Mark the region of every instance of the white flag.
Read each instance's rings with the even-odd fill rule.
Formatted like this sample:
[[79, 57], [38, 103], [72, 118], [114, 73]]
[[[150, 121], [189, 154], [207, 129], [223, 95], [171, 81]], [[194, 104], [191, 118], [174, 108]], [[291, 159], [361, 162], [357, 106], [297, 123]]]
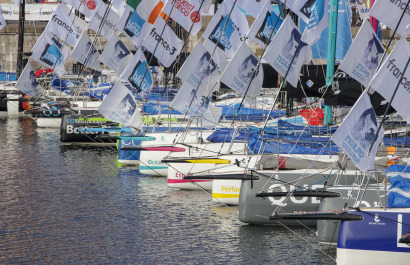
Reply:
[[198, 31], [202, 28], [202, 16], [199, 14], [210, 6], [211, 0], [170, 0], [164, 5], [163, 12], [180, 25], [187, 31], [192, 35], [196, 35]]
[[119, 16], [118, 15], [113, 9], [103, 2], [101, 2], [95, 12], [89, 23], [89, 28], [93, 30], [100, 35], [103, 36], [108, 39], [111, 35], [113, 31]]
[[183, 82], [177, 94], [169, 106], [181, 112], [182, 114], [187, 115], [193, 118], [196, 117], [201, 119], [201, 123], [203, 127], [208, 128], [215, 127], [219, 119], [222, 114], [222, 108], [218, 108], [211, 102], [208, 94], [206, 94], [206, 87], [202, 86], [197, 89], [187, 82]]
[[359, 14], [361, 20], [369, 19], [370, 13], [370, 8], [369, 8], [365, 5], [357, 5], [356, 8]]
[[98, 71], [101, 71], [101, 65], [100, 67], [99, 57], [100, 55], [97, 49], [96, 49], [87, 33], [88, 32], [84, 32], [81, 37], [77, 44], [73, 50], [70, 56], [73, 59], [88, 67]]
[[143, 99], [149, 91], [152, 86], [152, 79], [148, 64], [144, 55], [141, 49], [137, 49], [136, 53], [125, 70], [121, 76], [121, 79], [127, 82], [130, 86], [134, 88]]
[[[256, 18], [267, 3], [270, 4], [271, 1], [265, 0], [237, 0], [236, 4], [250, 15]], [[234, 0], [230, 0], [232, 1]]]
[[297, 84], [301, 68], [304, 63], [310, 61], [312, 57], [312, 53], [311, 46], [301, 41], [301, 34], [294, 23], [291, 17], [287, 16], [281, 27], [269, 46], [263, 58], [281, 75], [284, 77], [288, 71], [286, 79], [293, 87], [297, 87]]
[[[370, 11], [370, 15], [376, 18], [388, 27], [393, 30], [395, 29], [398, 24], [399, 20], [403, 13], [407, 3], [407, 1], [403, 0], [404, 1], [377, 0], [374, 4]], [[397, 30], [397, 33], [405, 38], [407, 35], [405, 27], [410, 23], [410, 8], [407, 8], [404, 15], [402, 20]]]
[[128, 65], [131, 60], [132, 60], [133, 56], [132, 54], [125, 44], [120, 40], [115, 32], [111, 36], [106, 46], [105, 47], [103, 52], [99, 58], [100, 61], [110, 68], [115, 71], [118, 76], [120, 76]]
[[294, 0], [290, 1], [288, 0], [286, 3], [287, 7], [295, 13], [300, 18], [305, 21], [305, 23], [309, 24], [309, 20], [312, 14], [311, 6], [315, 3], [316, 0]]
[[204, 93], [208, 95], [216, 89], [219, 89], [219, 86], [215, 86], [222, 72], [218, 67], [213, 58], [211, 60], [211, 54], [204, 48], [203, 44], [199, 41], [177, 74], [177, 77], [186, 82], [190, 83], [191, 86], [195, 88], [200, 85], [206, 87], [206, 91]]
[[373, 77], [374, 74], [378, 66], [381, 61], [383, 54], [385, 50], [367, 19], [363, 24], [355, 38], [344, 59], [342, 63], [339, 68], [362, 84], [363, 86], [368, 87], [369, 83]]
[[131, 8], [130, 6], [126, 5], [125, 9], [123, 13], [116, 26], [117, 29], [131, 40], [135, 46], [139, 47], [146, 36], [149, 32], [152, 25], [147, 22], [142, 18], [138, 15], [137, 11]]
[[[72, 18], [69, 17], [70, 10], [64, 3], [60, 3], [55, 10], [52, 16], [52, 18], [47, 25], [46, 30], [47, 31], [51, 32], [60, 38], [61, 40], [74, 47], [78, 41], [81, 35], [82, 30], [81, 27], [84, 24], [75, 23]], [[77, 17], [74, 21], [81, 21], [81, 19]]]
[[234, 57], [225, 70], [220, 79], [220, 81], [226, 84], [227, 86], [236, 91], [243, 97], [247, 93], [245, 98], [248, 103], [252, 105], [255, 103], [256, 96], [258, 96], [262, 86], [263, 80], [263, 70], [260, 64], [258, 65], [259, 61], [251, 50], [246, 43], [242, 43], [240, 47]]
[[274, 11], [271, 4], [267, 3], [263, 8], [259, 15], [253, 24], [247, 36], [250, 39], [254, 41], [263, 47], [269, 44], [282, 24], [284, 19], [279, 18], [277, 14]]
[[28, 62], [25, 67], [16, 84], [16, 88], [18, 89], [25, 94], [29, 95], [30, 97], [34, 97], [40, 95], [43, 90], [42, 86], [40, 84], [37, 80], [36, 78], [30, 62]]
[[323, 31], [327, 28], [329, 24], [328, 1], [326, 0], [318, 0], [310, 7], [311, 15], [309, 21], [302, 35], [302, 41], [308, 44], [312, 45], [319, 40]]
[[364, 172], [374, 169], [374, 160], [380, 142], [384, 136], [384, 131], [382, 127], [370, 153], [369, 150], [372, 142], [376, 136], [377, 129], [379, 125], [376, 119], [376, 115], [367, 93], [363, 93], [338, 129], [334, 134], [331, 139], [338, 147], [346, 153], [346, 154], [359, 169]]
[[[204, 44], [208, 51], [212, 51], [217, 44], [218, 49], [228, 57], [232, 58], [239, 47], [241, 43], [245, 38], [246, 33], [249, 31], [249, 27], [248, 22], [245, 15], [236, 7], [232, 8], [232, 3], [229, 1], [225, 1], [219, 8], [208, 26], [203, 34], [203, 38], [206, 40]], [[231, 11], [230, 17], [228, 17]]]
[[2, 14], [1, 4], [0, 6], [0, 30], [1, 30], [6, 26], [6, 22]]
[[55, 37], [49, 37], [46, 31], [40, 36], [37, 42], [33, 48], [31, 58], [56, 72], [59, 76], [60, 75], [64, 74], [65, 70], [64, 63], [69, 56], [71, 50], [66, 46], [62, 43], [58, 41]]
[[69, 5], [70, 5], [86, 16], [87, 18], [91, 19], [98, 5], [100, 4], [101, 0], [60, 0], [63, 2]]
[[[403, 36], [396, 45], [391, 53], [385, 60], [379, 70], [369, 84], [371, 88], [372, 88], [382, 95], [385, 99], [391, 103], [392, 107], [408, 122], [410, 122], [410, 92], [410, 64], [407, 68], [405, 73], [403, 74], [404, 69], [410, 57], [410, 45], [406, 39]], [[392, 102], [391, 101], [392, 95], [399, 81], [400, 84]]]
[[137, 128], [143, 125], [143, 122], [137, 106], [137, 103], [134, 98], [132, 94], [127, 87], [120, 82], [117, 82], [106, 97], [105, 97], [98, 110], [104, 117], [112, 121], [120, 123], [127, 126], [131, 126]]
[[158, 18], [155, 22], [151, 29], [149, 33], [144, 40], [142, 44], [145, 48], [149, 51], [160, 61], [162, 65], [169, 68], [181, 51], [184, 42], [180, 39], [178, 37], [173, 31], [165, 22], [162, 18]]

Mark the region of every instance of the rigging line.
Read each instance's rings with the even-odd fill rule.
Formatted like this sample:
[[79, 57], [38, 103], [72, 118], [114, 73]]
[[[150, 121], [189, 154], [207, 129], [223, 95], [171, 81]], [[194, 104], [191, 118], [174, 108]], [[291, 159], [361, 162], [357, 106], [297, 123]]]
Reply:
[[307, 240], [287, 226], [283, 223], [279, 221], [277, 222], [284, 227], [297, 236], [301, 239], [306, 242], [314, 248], [315, 248], [321, 252], [325, 255], [330, 259], [335, 262], [336, 262], [336, 259], [335, 259], [327, 253], [325, 252], [321, 249], [316, 247], [318, 245], [314, 244], [311, 244], [313, 243]]
[[[369, 156], [371, 149], [372, 151], [373, 146], [378, 138], [379, 133], [387, 115], [388, 111], [390, 110], [391, 104], [396, 94], [401, 83], [405, 76], [405, 74], [410, 62], [410, 57], [409, 57], [402, 73], [394, 91], [391, 97], [390, 101], [388, 101], [388, 104], [386, 109], [384, 113], [381, 121], [378, 127], [374, 138], [373, 139], [367, 154], [367, 156]], [[407, 3], [407, 7], [410, 2], [409, 0]]]

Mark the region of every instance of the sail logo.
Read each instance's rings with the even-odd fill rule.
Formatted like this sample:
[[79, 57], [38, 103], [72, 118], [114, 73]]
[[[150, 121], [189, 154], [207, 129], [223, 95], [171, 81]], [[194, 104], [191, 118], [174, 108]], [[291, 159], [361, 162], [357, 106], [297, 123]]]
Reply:
[[57, 25], [61, 27], [67, 31], [71, 34], [77, 39], [79, 39], [79, 35], [74, 32], [73, 28], [64, 22], [64, 21], [57, 17], [57, 15], [53, 15], [52, 18], [52, 22], [53, 22]]
[[277, 30], [275, 30], [275, 23], [277, 23], [276, 29], [277, 28], [279, 28], [282, 23], [282, 20], [279, 20], [275, 13], [271, 12], [267, 12], [264, 20], [255, 37], [267, 45], [271, 42], [272, 37], [276, 34]]
[[62, 55], [58, 47], [54, 44], [47, 44], [41, 56], [40, 55], [40, 60], [47, 64], [51, 66], [57, 66], [61, 64], [62, 60], [61, 61]]
[[175, 8], [182, 14], [187, 17], [190, 16], [191, 21], [195, 23], [197, 23], [199, 22], [201, 18], [199, 12], [197, 11], [192, 11], [195, 9], [195, 5], [189, 3], [189, 1], [185, 0], [173, 0], [171, 4], [174, 4], [175, 2]]
[[125, 25], [124, 30], [131, 38], [135, 36], [135, 37], [139, 37], [142, 31], [142, 28], [145, 22], [137, 13], [134, 9], [133, 11], [131, 11], [126, 21]]
[[220, 20], [211, 34], [210, 33], [209, 39], [221, 49], [225, 52], [225, 49], [229, 50], [233, 47], [230, 40], [232, 35], [235, 30], [235, 28], [231, 19], [227, 19], [227, 16], [222, 16]]
[[169, 43], [168, 43], [163, 39], [161, 35], [160, 35], [156, 32], [156, 28], [152, 28], [150, 34], [155, 40], [156, 41], [168, 51], [170, 55], [173, 55], [177, 49], [176, 47], [171, 47]]
[[139, 92], [144, 91], [142, 92], [147, 92], [152, 82], [149, 77], [150, 77], [147, 68], [148, 67], [146, 62], [143, 62], [139, 61], [132, 72], [128, 79], [131, 85]]

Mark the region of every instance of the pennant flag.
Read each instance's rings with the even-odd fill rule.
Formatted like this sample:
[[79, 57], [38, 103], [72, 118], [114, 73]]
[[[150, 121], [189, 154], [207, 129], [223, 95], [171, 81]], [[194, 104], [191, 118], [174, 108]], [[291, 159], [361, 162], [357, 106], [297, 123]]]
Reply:
[[71, 58], [92, 69], [99, 71], [101, 71], [101, 67], [99, 61], [99, 57], [100, 55], [97, 49], [96, 49], [87, 33], [88, 32], [84, 32], [77, 44], [74, 48], [70, 56]]
[[152, 79], [148, 64], [147, 65], [146, 59], [141, 49], [138, 49], [135, 55], [121, 76], [121, 79], [125, 81], [133, 88], [134, 88], [141, 97], [145, 97], [146, 94], [148, 94], [149, 90], [152, 86]]
[[259, 14], [266, 4], [270, 4], [271, 1], [265, 0], [237, 0], [236, 4], [247, 13], [252, 16], [256, 18]]
[[328, 4], [328, 0], [316, 0], [314, 4], [310, 7], [311, 15], [308, 22], [306, 27], [302, 35], [302, 41], [308, 44], [312, 45], [319, 40], [323, 31], [328, 28], [329, 23]]
[[61, 0], [61, 2], [63, 2], [73, 7], [81, 13], [85, 15], [87, 18], [91, 19], [95, 12], [98, 5], [100, 4], [101, 0]]
[[0, 30], [1, 30], [6, 26], [6, 22], [2, 14], [1, 4], [0, 6]]
[[202, 120], [200, 122], [204, 128], [211, 128], [215, 127], [219, 119], [222, 114], [222, 108], [217, 108], [214, 104], [210, 102], [210, 97], [206, 93], [206, 87], [202, 86], [198, 88], [194, 87], [188, 82], [183, 82], [177, 94], [169, 106], [192, 118], [198, 118]]
[[371, 144], [375, 138], [377, 129], [379, 125], [376, 119], [376, 115], [367, 93], [363, 93], [338, 129], [334, 134], [331, 139], [341, 150], [343, 150], [346, 154], [359, 169], [364, 172], [374, 169], [374, 161], [379, 144], [384, 136], [384, 131], [382, 127], [370, 153], [369, 151]]
[[89, 24], [89, 28], [93, 30], [100, 35], [103, 36], [108, 39], [111, 35], [113, 31], [119, 16], [118, 15], [113, 9], [103, 2], [101, 2], [98, 6], [95, 12], [93, 17], [91, 19]]
[[286, 3], [287, 7], [295, 13], [300, 18], [306, 23], [309, 23], [310, 18], [312, 14], [312, 10], [311, 8], [313, 4], [314, 4], [316, 0], [288, 0]]
[[117, 31], [118, 30], [126, 36], [132, 41], [135, 46], [139, 47], [146, 36], [149, 32], [152, 25], [146, 22], [143, 18], [139, 16], [137, 12], [128, 5], [127, 4], [123, 13], [116, 26]]
[[30, 62], [28, 62], [25, 67], [16, 84], [16, 88], [18, 89], [25, 94], [26, 94], [31, 97], [35, 97], [41, 94], [43, 90], [42, 86], [40, 84], [37, 80], [36, 78]]
[[397, 30], [398, 34], [404, 37], [406, 37], [408, 33], [406, 33], [406, 26], [410, 24], [410, 7], [405, 12], [404, 9], [406, 7], [407, 1], [399, 1], [381, 0], [377, 0], [373, 5], [370, 11], [370, 15], [376, 18], [392, 30], [396, 29], [403, 12], [405, 13], [401, 22]]
[[249, 104], [253, 105], [261, 89], [263, 81], [263, 70], [260, 64], [258, 65], [259, 61], [251, 50], [246, 43], [242, 43], [242, 44], [236, 53], [234, 57], [225, 70], [220, 79], [221, 83], [222, 82], [232, 89], [238, 92], [243, 98], [244, 95], [246, 100]]
[[187, 31], [192, 35], [196, 35], [202, 27], [202, 17], [200, 14], [202, 11], [207, 9], [211, 3], [211, 0], [173, 0], [167, 2], [163, 8], [163, 12], [173, 20], [183, 27]]
[[149, 34], [147, 35], [142, 44], [145, 48], [149, 51], [160, 61], [162, 65], [169, 68], [181, 51], [184, 43], [173, 31], [165, 22], [162, 18], [158, 18], [152, 27]]
[[200, 85], [205, 86], [206, 91], [204, 92], [207, 96], [216, 89], [220, 86], [216, 87], [215, 85], [220, 77], [221, 70], [218, 69], [218, 66], [211, 57], [211, 55], [204, 47], [201, 41], [199, 41], [177, 74], [177, 75], [181, 80], [189, 83], [193, 88], [197, 88]]
[[[216, 44], [218, 49], [228, 57], [232, 58], [239, 47], [249, 29], [248, 22], [245, 15], [236, 7], [232, 7], [232, 3], [229, 1], [225, 1], [219, 8], [208, 26], [203, 34], [203, 38], [206, 40], [204, 44], [208, 51], [212, 51]], [[230, 13], [230, 17], [228, 17]]]
[[103, 101], [98, 109], [98, 112], [108, 119], [112, 121], [120, 123], [124, 125], [133, 127], [138, 128], [143, 125], [142, 118], [137, 107], [137, 103], [134, 98], [132, 94], [126, 86], [120, 82], [117, 82]]
[[64, 74], [65, 70], [64, 63], [69, 56], [71, 50], [66, 46], [62, 43], [58, 41], [55, 37], [49, 37], [46, 31], [44, 31], [33, 48], [31, 58], [36, 61], [47, 67], [52, 69], [54, 71], [59, 75]]
[[[279, 18], [277, 14], [274, 11], [271, 4], [267, 3], [263, 8], [259, 15], [253, 24], [247, 36], [250, 39], [254, 41], [263, 47], [270, 44], [271, 41], [282, 24], [284, 19]], [[272, 31], [274, 32], [272, 35]]]
[[[52, 18], [47, 25], [46, 30], [58, 36], [61, 40], [74, 47], [78, 41], [81, 35], [80, 30], [82, 33], [81, 26], [85, 25], [79, 23], [75, 23], [69, 16], [70, 11], [68, 7], [64, 4], [60, 3], [55, 10], [53, 14]], [[81, 19], [77, 18], [76, 21], [81, 21]]]
[[166, 1], [154, 0], [128, 0], [126, 5], [128, 5], [137, 11], [138, 15], [143, 19], [150, 24], [154, 24], [156, 20], [161, 13], [164, 6], [163, 2], [167, 2]]
[[[410, 122], [410, 111], [409, 107], [410, 97], [409, 90], [410, 92], [410, 66], [407, 68], [405, 73], [403, 73], [405, 67], [410, 57], [410, 45], [404, 36], [396, 45], [391, 53], [385, 60], [376, 74], [369, 84], [371, 88], [372, 88], [382, 95], [386, 100], [390, 102], [393, 108], [408, 122]], [[391, 102], [392, 95], [399, 81], [400, 84], [393, 100]]]
[[301, 41], [301, 34], [294, 23], [291, 17], [287, 16], [281, 27], [269, 46], [263, 58], [281, 75], [284, 77], [288, 71], [286, 79], [293, 87], [297, 87], [300, 71], [303, 64], [311, 60], [312, 57], [311, 46]]
[[106, 46], [105, 47], [103, 52], [99, 58], [99, 61], [106, 65], [111, 69], [115, 71], [118, 76], [120, 76], [133, 58], [131, 51], [127, 47], [118, 37], [115, 31], [111, 36]]
[[366, 19], [363, 24], [355, 38], [352, 44], [339, 68], [366, 87], [368, 86], [378, 66], [381, 61], [383, 54], [385, 50], [383, 46], [376, 35], [369, 22]]

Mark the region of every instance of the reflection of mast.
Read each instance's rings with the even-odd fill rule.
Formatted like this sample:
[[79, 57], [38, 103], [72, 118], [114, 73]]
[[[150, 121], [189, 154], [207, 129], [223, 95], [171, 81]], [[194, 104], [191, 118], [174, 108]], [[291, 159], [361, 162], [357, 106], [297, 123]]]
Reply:
[[24, 37], [24, 33], [25, 13], [25, 0], [20, 0], [19, 15], [19, 20], [18, 43], [17, 62], [16, 76], [18, 80], [23, 68], [23, 55]]

